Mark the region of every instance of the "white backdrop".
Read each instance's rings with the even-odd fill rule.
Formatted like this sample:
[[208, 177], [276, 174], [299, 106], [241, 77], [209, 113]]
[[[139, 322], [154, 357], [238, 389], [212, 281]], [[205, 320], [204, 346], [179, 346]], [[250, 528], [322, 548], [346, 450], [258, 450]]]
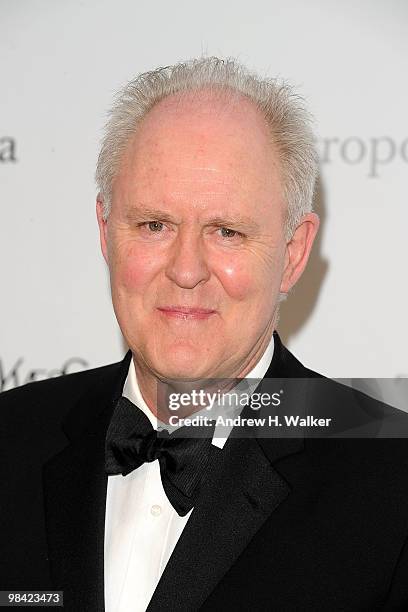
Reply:
[[202, 54], [234, 56], [261, 73], [283, 77], [295, 84], [316, 117], [321, 159], [321, 177], [317, 205], [322, 221], [321, 232], [308, 270], [283, 308], [279, 330], [292, 351], [308, 366], [332, 377], [408, 377], [407, 346], [407, 284], [408, 72], [408, 3], [404, 0], [344, 0], [341, 4], [332, 0], [177, 1], [91, 0], [0, 0], [0, 155], [1, 247], [0, 390], [64, 371], [96, 366], [121, 359], [124, 348], [111, 306], [107, 274], [99, 249], [94, 209], [95, 189], [93, 177], [102, 127], [114, 92], [139, 72]]

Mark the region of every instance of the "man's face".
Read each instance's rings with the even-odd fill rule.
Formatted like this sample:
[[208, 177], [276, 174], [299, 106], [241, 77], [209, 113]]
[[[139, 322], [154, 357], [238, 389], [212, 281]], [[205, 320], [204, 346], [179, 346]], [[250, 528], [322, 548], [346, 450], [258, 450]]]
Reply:
[[171, 96], [155, 106], [145, 118], [128, 148], [113, 186], [112, 209], [106, 223], [102, 219], [100, 202], [98, 208], [102, 248], [110, 270], [113, 305], [121, 330], [139, 366], [162, 378], [193, 378], [242, 376], [252, 368], [264, 350], [272, 334], [279, 291], [288, 289], [286, 278], [289, 259], [284, 234], [285, 206], [282, 191], [282, 181], [278, 158], [271, 146], [265, 122], [253, 105], [243, 98], [229, 105], [205, 98], [198, 102], [188, 97], [182, 101]]

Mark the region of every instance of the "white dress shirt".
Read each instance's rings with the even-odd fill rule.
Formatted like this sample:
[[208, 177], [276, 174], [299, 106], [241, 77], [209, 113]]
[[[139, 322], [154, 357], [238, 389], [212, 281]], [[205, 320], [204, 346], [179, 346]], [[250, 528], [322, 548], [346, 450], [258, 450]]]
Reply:
[[[145, 612], [166, 565], [194, 508], [185, 516], [179, 516], [168, 500], [162, 485], [160, 473], [159, 461], [148, 462], [124, 477], [120, 474], [108, 476], [105, 528], [104, 566], [105, 572], [105, 612]], [[145, 402], [139, 389], [133, 360], [131, 360], [127, 377], [122, 394], [140, 408], [146, 415], [156, 430], [157, 420]], [[274, 347], [273, 336], [260, 360], [245, 378], [262, 379], [268, 369], [272, 359]], [[228, 436], [224, 427], [221, 435], [215, 430], [212, 443], [222, 449]]]

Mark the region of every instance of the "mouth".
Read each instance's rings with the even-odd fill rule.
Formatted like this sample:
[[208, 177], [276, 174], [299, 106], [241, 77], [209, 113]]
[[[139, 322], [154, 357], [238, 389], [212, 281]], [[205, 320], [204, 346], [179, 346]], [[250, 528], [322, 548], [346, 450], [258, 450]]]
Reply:
[[159, 312], [160, 312], [165, 316], [171, 318], [177, 318], [187, 320], [195, 319], [199, 320], [202, 319], [208, 319], [217, 312], [211, 309], [202, 308], [196, 307], [172, 306], [166, 306], [164, 307], [158, 307]]

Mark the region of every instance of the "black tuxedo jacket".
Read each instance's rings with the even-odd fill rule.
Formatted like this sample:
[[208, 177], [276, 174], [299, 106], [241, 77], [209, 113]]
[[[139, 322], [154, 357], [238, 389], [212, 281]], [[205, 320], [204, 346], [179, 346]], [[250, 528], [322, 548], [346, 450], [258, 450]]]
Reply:
[[[231, 435], [222, 451], [214, 447], [213, 465], [203, 485], [202, 495], [179, 540], [148, 607], [148, 612], [169, 611], [301, 611], [408, 610], [408, 442], [404, 439], [371, 439], [235, 438]], [[0, 395], [0, 590], [63, 589], [66, 612], [104, 611], [104, 527], [107, 478], [104, 472], [104, 439], [113, 408], [122, 391], [130, 359], [130, 352], [121, 363], [32, 384]], [[303, 367], [282, 345], [275, 333], [275, 352], [267, 377], [315, 378], [319, 376]], [[335, 401], [344, 409], [353, 404], [351, 394], [340, 392]]]

